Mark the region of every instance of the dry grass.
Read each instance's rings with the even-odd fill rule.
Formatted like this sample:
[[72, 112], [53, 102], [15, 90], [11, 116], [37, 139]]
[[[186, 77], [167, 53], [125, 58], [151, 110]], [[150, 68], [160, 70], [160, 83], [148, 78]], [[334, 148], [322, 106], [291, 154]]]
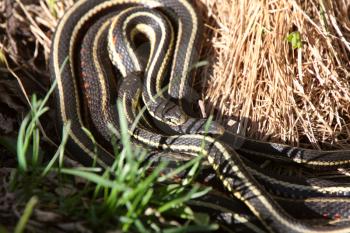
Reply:
[[[37, 57], [40, 51], [42, 50], [47, 62], [50, 52], [51, 36], [57, 23], [59, 17], [62, 16], [67, 6], [72, 5], [73, 1], [72, 0], [58, 1], [51, 10], [50, 4], [51, 0], [40, 0], [34, 4], [24, 4], [22, 0], [9, 1], [5, 0], [0, 2], [0, 9], [5, 9], [1, 11], [6, 13], [6, 20], [2, 26], [6, 29], [6, 36], [0, 40], [0, 47], [15, 63], [19, 62], [23, 62], [21, 57], [16, 56], [21, 53], [19, 51], [19, 44], [28, 45], [29, 42], [34, 42], [35, 46], [32, 58], [26, 63], [31, 64]], [[23, 35], [27, 35], [32, 39], [25, 38], [19, 41], [15, 36], [19, 34]], [[14, 26], [21, 27], [17, 29], [21, 32], [15, 32]]]
[[[218, 119], [230, 125], [232, 130], [240, 134], [259, 139], [285, 143], [300, 146], [311, 143], [314, 148], [334, 146], [338, 148], [349, 148], [350, 132], [350, 65], [349, 61], [350, 51], [350, 16], [349, 12], [350, 0], [310, 0], [306, 1], [284, 0], [257, 1], [253, 0], [224, 0], [220, 1], [202, 0], [209, 6], [209, 12], [219, 26], [215, 29], [210, 29], [214, 35], [212, 42], [215, 51], [217, 55], [213, 71], [206, 84], [205, 93], [205, 100], [208, 107], [218, 110]], [[293, 32], [301, 36], [301, 48], [292, 49], [292, 44], [285, 39]]]
[[[349, 0], [298, 0], [240, 0], [200, 0], [207, 12], [206, 27], [205, 59], [211, 60], [212, 65], [201, 72], [206, 78], [203, 96], [208, 111], [215, 109], [219, 120], [232, 130], [240, 134], [259, 139], [303, 146], [310, 143], [315, 148], [327, 148], [331, 145], [338, 148], [349, 148], [350, 126], [350, 86], [349, 79], [350, 33]], [[36, 71], [40, 70], [47, 75], [47, 68], [38, 67], [35, 59], [40, 55], [48, 60], [50, 45], [50, 39], [58, 20], [68, 6], [72, 4], [73, 0], [56, 1], [52, 0], [40, 0], [38, 5], [31, 4], [23, 5], [20, 0], [16, 0], [17, 5], [12, 16], [18, 22], [28, 25], [28, 33], [32, 35], [30, 40], [35, 46], [31, 59], [24, 59], [22, 55], [18, 56], [18, 48], [21, 43], [25, 45], [27, 41], [20, 41], [9, 33], [0, 37], [0, 48], [12, 62], [14, 70], [18, 67], [28, 67]], [[285, 39], [293, 32], [301, 36], [301, 48], [292, 49], [292, 44]], [[0, 2], [0, 10], [4, 8], [7, 0]], [[7, 23], [2, 23], [0, 27], [6, 29]], [[38, 81], [32, 77], [30, 81]]]

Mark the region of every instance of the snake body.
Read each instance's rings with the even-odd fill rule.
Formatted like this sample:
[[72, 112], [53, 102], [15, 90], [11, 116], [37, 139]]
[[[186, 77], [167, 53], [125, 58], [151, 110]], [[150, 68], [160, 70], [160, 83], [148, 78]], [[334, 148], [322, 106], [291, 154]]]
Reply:
[[[336, 226], [313, 225], [296, 219], [286, 213], [257, 180], [266, 181], [268, 186], [292, 187], [304, 194], [306, 185], [296, 185], [276, 179], [251, 167], [246, 167], [237, 151], [249, 155], [277, 157], [288, 161], [292, 160], [309, 165], [325, 167], [336, 167], [349, 163], [348, 156], [325, 154], [298, 149], [298, 153], [293, 153], [295, 149], [282, 145], [264, 143], [222, 132], [222, 127], [215, 122], [208, 127], [205, 119], [198, 119], [186, 113], [186, 100], [190, 98], [190, 69], [194, 62], [200, 31], [200, 23], [195, 8], [186, 0], [79, 0], [66, 13], [59, 22], [53, 38], [50, 65], [51, 78], [57, 81], [56, 95], [58, 118], [61, 125], [71, 121], [71, 130], [69, 134], [68, 148], [73, 157], [85, 165], [90, 165], [95, 161], [101, 166], [106, 168], [113, 163], [114, 156], [105, 147], [93, 143], [83, 130], [85, 123], [82, 113], [85, 106], [90, 115], [90, 120], [98, 132], [104, 139], [104, 143], [110, 142], [112, 137], [120, 134], [119, 114], [116, 107], [116, 95], [123, 103], [123, 112], [128, 122], [128, 131], [133, 141], [150, 148], [192, 155], [201, 154], [205, 156], [209, 165], [215, 170], [223, 185], [233, 196], [243, 202], [270, 232], [350, 232], [350, 227], [346, 225]], [[139, 56], [135, 37], [141, 33], [150, 44], [148, 62], [142, 62]], [[143, 101], [153, 121], [145, 118], [138, 124], [134, 125], [139, 109], [139, 104]], [[169, 74], [168, 94], [162, 91], [166, 74]], [[117, 135], [110, 132], [110, 126], [116, 129]], [[344, 187], [344, 196], [348, 196], [348, 188]], [[322, 193], [328, 195], [333, 193], [329, 190]], [[163, 126], [167, 127], [172, 131], [164, 130]], [[271, 147], [278, 148], [275, 152]], [[316, 190], [322, 192], [322, 187]]]

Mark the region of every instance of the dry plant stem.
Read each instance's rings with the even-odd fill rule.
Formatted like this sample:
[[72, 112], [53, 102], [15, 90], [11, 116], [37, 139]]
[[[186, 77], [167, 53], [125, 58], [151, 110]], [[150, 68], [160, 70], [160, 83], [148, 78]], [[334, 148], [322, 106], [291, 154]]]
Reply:
[[40, 45], [43, 46], [46, 59], [47, 60], [50, 53], [51, 40], [42, 29], [42, 25], [50, 29], [52, 34], [58, 22], [58, 20], [64, 13], [67, 8], [74, 3], [69, 0], [59, 2], [59, 3], [55, 4], [54, 11], [57, 12], [57, 17], [53, 15], [53, 12], [50, 12], [49, 8], [45, 0], [39, 0], [39, 6], [36, 6], [39, 13], [35, 12], [35, 9], [33, 5], [26, 6], [22, 4], [21, 0], [15, 0], [19, 5], [23, 11], [26, 18], [30, 23], [30, 30]]
[[[214, 37], [211, 41], [217, 55], [213, 70], [206, 84], [206, 105], [218, 110], [218, 119], [225, 123], [230, 120], [234, 122], [232, 130], [239, 134], [263, 140], [285, 143], [296, 146], [305, 146], [310, 143], [314, 149], [335, 147], [340, 148], [350, 148], [350, 103], [350, 65], [349, 61], [350, 45], [349, 1], [343, 0], [311, 0], [307, 1], [293, 0], [270, 1], [242, 0], [202, 1], [210, 7], [209, 14], [213, 15], [218, 26], [214, 29], [207, 27], [207, 31], [213, 31]], [[302, 44], [301, 48], [293, 49], [292, 44], [287, 41], [287, 36], [293, 32], [300, 32]]]

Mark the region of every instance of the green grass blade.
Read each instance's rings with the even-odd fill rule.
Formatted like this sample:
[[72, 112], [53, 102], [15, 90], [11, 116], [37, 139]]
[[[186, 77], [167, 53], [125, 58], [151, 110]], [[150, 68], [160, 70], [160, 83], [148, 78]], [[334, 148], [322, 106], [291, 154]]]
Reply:
[[125, 190], [127, 187], [123, 184], [117, 183], [107, 179], [105, 177], [89, 172], [76, 169], [71, 169], [63, 168], [59, 171], [61, 171], [61, 173], [71, 175], [80, 177], [84, 179], [92, 182], [101, 186], [105, 187], [114, 188], [118, 190]]
[[53, 166], [55, 162], [59, 159], [59, 167], [62, 167], [63, 161], [64, 152], [66, 143], [68, 139], [71, 125], [71, 123], [69, 120], [64, 126], [64, 127], [62, 130], [62, 139], [58, 149], [57, 150], [55, 154], [50, 161], [43, 171], [41, 175], [43, 177], [47, 175], [47, 174]]
[[18, 135], [17, 146], [17, 154], [19, 167], [20, 171], [25, 171], [27, 170], [26, 151], [25, 144], [25, 140], [27, 136], [25, 133], [25, 132], [30, 120], [30, 115], [27, 115], [23, 120], [20, 127]]
[[38, 198], [35, 196], [33, 196], [29, 201], [26, 206], [22, 216], [21, 217], [15, 228], [15, 229], [14, 233], [20, 233], [24, 232], [25, 228], [26, 225], [32, 213], [35, 206], [38, 202]]
[[123, 110], [123, 104], [119, 101], [118, 100], [117, 105], [119, 116], [121, 140], [123, 145], [126, 152], [127, 153], [127, 158], [129, 157], [128, 155], [131, 155], [132, 153], [130, 141], [130, 137], [128, 128], [128, 124]]
[[163, 176], [159, 177], [157, 181], [159, 182], [163, 182], [169, 179], [170, 179], [183, 171], [184, 171], [189, 168], [193, 166], [195, 165], [193, 164], [199, 163], [202, 158], [202, 156], [198, 156], [193, 159], [190, 160], [184, 164], [177, 168], [167, 174]]
[[33, 134], [33, 144], [32, 161], [32, 166], [36, 167], [38, 164], [40, 149], [40, 132], [38, 128], [35, 128]]

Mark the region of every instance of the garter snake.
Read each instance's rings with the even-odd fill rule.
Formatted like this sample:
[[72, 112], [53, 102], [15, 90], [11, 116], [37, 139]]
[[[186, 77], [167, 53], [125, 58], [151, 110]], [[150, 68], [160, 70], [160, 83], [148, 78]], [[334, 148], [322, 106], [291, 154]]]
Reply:
[[[187, 116], [184, 112], [172, 99], [181, 101], [189, 96], [189, 68], [193, 61], [193, 51], [198, 34], [198, 18], [192, 5], [187, 0], [108, 0], [79, 0], [67, 12], [59, 22], [53, 39], [50, 66], [51, 78], [57, 80], [56, 94], [59, 123], [64, 124], [69, 120], [72, 124], [68, 146], [75, 158], [84, 164], [89, 165], [95, 160], [101, 167], [106, 167], [112, 163], [114, 157], [102, 146], [93, 144], [83, 130], [84, 120], [81, 113], [83, 105], [87, 104], [95, 127], [108, 142], [111, 136], [108, 130], [108, 123], [119, 129], [118, 114], [115, 108], [115, 94], [112, 89], [114, 67], [107, 61], [108, 55], [123, 77], [123, 81], [117, 95], [122, 99], [124, 110], [130, 125], [135, 119], [136, 109], [142, 95], [151, 116], [164, 123], [181, 135], [166, 135], [152, 128], [152, 124], [147, 124], [128, 130], [134, 141], [161, 150], [192, 154], [203, 154], [216, 172], [227, 190], [244, 203], [265, 226], [269, 231], [277, 232], [350, 232], [350, 226], [331, 226], [311, 225], [295, 219], [285, 213], [256, 180], [246, 167], [235, 150], [214, 138], [200, 134], [205, 121]], [[156, 39], [162, 36], [161, 32], [171, 37], [171, 29], [165, 30], [166, 25], [179, 18], [174, 31], [177, 35], [172, 66], [169, 91], [170, 100], [164, 95], [150, 103], [163, 84], [163, 76], [158, 76], [159, 69], [162, 75], [168, 72], [158, 67], [168, 66], [162, 63], [170, 60], [160, 56], [163, 49], [156, 51], [163, 44]], [[134, 40], [132, 35], [144, 33], [151, 44], [149, 60], [145, 68], [139, 61], [132, 45]], [[246, 140], [249, 146], [241, 146], [239, 150], [259, 155], [261, 153], [269, 155], [269, 150], [260, 152], [259, 145], [268, 146], [258, 142]], [[339, 161], [323, 162], [328, 166], [348, 164], [346, 156]], [[220, 134], [219, 126], [214, 124], [208, 133]], [[154, 25], [143, 24], [144, 20], [158, 24], [158, 31]], [[296, 160], [309, 162], [299, 154]], [[163, 15], [170, 15], [171, 20], [163, 19]], [[108, 50], [103, 44], [109, 44]], [[140, 85], [141, 80], [145, 85]], [[68, 63], [64, 64], [68, 57]], [[121, 27], [122, 33], [118, 32]]]
[[[211, 124], [209, 129], [205, 130], [203, 126], [207, 122], [203, 119], [197, 119], [187, 116], [182, 108], [169, 99], [176, 92], [172, 89], [178, 90], [176, 87], [180, 86], [178, 93], [183, 93], [181, 97], [187, 95], [188, 88], [183, 88], [184, 82], [189, 82], [187, 73], [189, 72], [191, 62], [193, 49], [189, 50], [181, 44], [183, 43], [189, 43], [188, 47], [193, 47], [198, 36], [196, 23], [189, 24], [192, 29], [185, 29], [189, 25], [180, 26], [183, 21], [179, 20], [179, 33], [191, 31], [190, 36], [185, 37], [180, 35], [177, 41], [177, 45], [174, 52], [173, 49], [175, 39], [173, 27], [171, 27], [170, 22], [162, 13], [150, 9], [141, 11], [136, 7], [123, 11], [114, 19], [110, 28], [108, 37], [109, 49], [111, 60], [119, 69], [124, 77], [127, 75], [127, 69], [136, 72], [145, 71], [146, 76], [144, 80], [145, 84], [143, 88], [142, 96], [149, 113], [160, 123], [164, 123], [173, 130], [180, 133], [199, 133], [222, 134], [224, 130], [221, 126], [214, 122]], [[138, 58], [134, 51], [137, 51], [133, 41], [136, 34], [144, 34], [152, 43], [149, 58], [149, 63], [145, 66]], [[173, 60], [173, 65], [169, 81], [169, 96], [165, 97], [162, 90], [163, 80], [168, 69], [171, 57]], [[189, 12], [187, 17], [192, 17], [194, 21], [198, 18], [196, 12]], [[123, 43], [114, 43], [120, 39], [124, 39]], [[186, 59], [176, 59], [184, 56]], [[177, 81], [180, 85], [174, 85]], [[180, 14], [181, 18], [186, 16]], [[182, 11], [179, 6], [178, 11]], [[184, 77], [179, 79], [179, 75]], [[174, 53], [173, 57], [170, 56]]]
[[327, 170], [332, 170], [338, 167], [346, 166], [350, 166], [350, 150], [339, 150], [319, 151], [315, 150], [289, 146], [277, 143], [272, 143], [259, 141], [252, 139], [247, 138], [227, 132], [219, 138], [229, 145], [240, 153], [250, 157], [263, 157], [268, 158], [273, 160], [277, 160], [298, 163], [313, 168]]

